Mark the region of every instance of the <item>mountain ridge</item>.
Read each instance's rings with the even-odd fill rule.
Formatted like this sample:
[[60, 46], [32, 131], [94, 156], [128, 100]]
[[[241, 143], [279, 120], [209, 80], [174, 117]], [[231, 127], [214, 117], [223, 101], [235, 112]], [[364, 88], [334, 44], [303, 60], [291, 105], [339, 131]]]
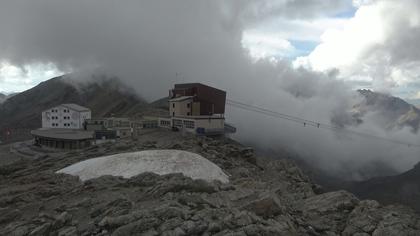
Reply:
[[394, 96], [382, 93], [374, 92], [368, 89], [361, 89], [357, 92], [362, 95], [363, 101], [353, 106], [352, 115], [358, 120], [362, 120], [367, 113], [375, 113], [375, 117], [377, 121], [383, 128], [388, 129], [408, 127], [410, 128], [412, 132], [417, 133], [420, 127], [420, 109], [404, 100]]
[[[91, 108], [93, 117], [114, 116], [121, 116], [129, 114], [135, 114], [144, 107], [148, 106], [147, 102], [137, 95], [120, 81], [115, 78], [111, 78], [104, 76], [86, 76], [77, 80], [72, 80], [71, 75], [64, 75], [47, 80], [32, 88], [9, 98], [4, 103], [0, 104], [0, 129], [2, 136], [8, 130], [28, 130], [41, 127], [41, 112], [46, 109], [64, 103], [76, 103]], [[15, 139], [9, 141], [20, 140], [25, 138], [29, 138], [29, 132], [23, 132], [21, 137], [19, 134]], [[87, 81], [82, 83], [77, 81]]]

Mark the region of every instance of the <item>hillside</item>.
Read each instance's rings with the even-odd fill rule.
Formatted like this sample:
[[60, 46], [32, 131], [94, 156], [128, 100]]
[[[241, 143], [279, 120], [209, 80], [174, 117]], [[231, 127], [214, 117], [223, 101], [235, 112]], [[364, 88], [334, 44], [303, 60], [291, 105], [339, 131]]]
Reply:
[[134, 114], [147, 105], [147, 103], [115, 78], [100, 77], [90, 78], [79, 78], [80, 81], [91, 81], [82, 83], [71, 81], [68, 76], [63, 76], [54, 78], [41, 83], [37, 86], [14, 96], [8, 99], [2, 104], [0, 104], [0, 130], [4, 136], [5, 130], [11, 130], [12, 134], [17, 133], [25, 136], [27, 130], [41, 127], [41, 112], [53, 106], [65, 103], [76, 103], [88, 107], [92, 110], [92, 117], [112, 116], [110, 115], [120, 116]]
[[361, 103], [357, 104], [353, 107], [353, 116], [359, 119], [363, 119], [363, 117], [368, 113], [375, 113], [375, 117], [379, 124], [386, 129], [390, 129], [398, 127], [410, 127], [413, 132], [417, 132], [420, 127], [420, 109], [408, 103], [402, 99], [390, 95], [374, 92], [370, 90], [357, 90], [362, 95], [364, 99]]
[[[230, 139], [184, 136], [180, 133], [161, 130], [156, 130], [143, 135], [136, 140], [127, 140], [95, 146], [80, 151], [66, 152], [50, 152], [37, 159], [26, 158], [11, 164], [0, 166], [0, 235], [219, 235], [382, 235], [420, 235], [420, 217], [411, 210], [400, 206], [381, 206], [375, 201], [362, 201], [346, 191], [324, 192], [311, 182], [293, 162], [285, 159], [269, 159], [254, 155], [252, 150]], [[163, 175], [144, 173], [128, 178], [104, 176], [82, 182], [75, 176], [54, 173], [63, 168], [87, 159], [109, 155], [161, 149], [175, 149], [196, 153], [220, 167], [229, 177], [229, 183], [212, 182], [186, 177], [181, 174], [172, 173]], [[7, 153], [1, 153], [2, 158]]]
[[3, 103], [5, 100], [7, 96], [4, 94], [0, 93], [0, 103]]
[[150, 107], [164, 109], [168, 110], [169, 108], [169, 106], [168, 97], [164, 97], [162, 98], [157, 100], [150, 103]]
[[384, 204], [394, 204], [398, 203], [408, 205], [420, 213], [420, 181], [419, 183], [420, 175], [420, 162], [414, 168], [404, 173], [392, 176], [383, 177], [379, 177], [359, 182], [350, 182], [345, 185], [340, 185], [343, 187], [363, 199], [374, 199]]
[[17, 94], [18, 93], [13, 93], [9, 94], [5, 95], [7, 94], [0, 93], [0, 104], [4, 103], [6, 100], [13, 96]]

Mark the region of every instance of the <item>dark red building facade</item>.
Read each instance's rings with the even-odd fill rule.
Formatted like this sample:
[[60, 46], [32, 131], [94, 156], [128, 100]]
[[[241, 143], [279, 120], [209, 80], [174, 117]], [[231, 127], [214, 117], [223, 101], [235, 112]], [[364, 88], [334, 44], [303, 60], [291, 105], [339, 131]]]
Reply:
[[174, 89], [170, 90], [169, 98], [171, 99], [184, 96], [193, 96], [194, 102], [200, 102], [200, 115], [225, 114], [226, 92], [200, 83], [188, 83], [186, 84], [175, 84]]

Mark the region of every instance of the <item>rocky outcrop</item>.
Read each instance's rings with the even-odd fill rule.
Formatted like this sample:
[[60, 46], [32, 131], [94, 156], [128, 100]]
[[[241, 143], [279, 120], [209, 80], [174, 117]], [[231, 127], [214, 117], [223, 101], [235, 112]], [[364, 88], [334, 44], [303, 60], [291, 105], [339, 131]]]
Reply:
[[[0, 235], [419, 235], [419, 217], [411, 210], [403, 207], [391, 206], [384, 207], [373, 201], [360, 201], [350, 193], [343, 191], [320, 193], [316, 185], [312, 184], [295, 164], [287, 160], [273, 160], [259, 163], [259, 159], [250, 148], [246, 148], [228, 139], [215, 139], [188, 137], [182, 137], [170, 131], [157, 131], [141, 137], [135, 141], [123, 140], [117, 144], [110, 143], [71, 153], [51, 153], [45, 157], [21, 162], [2, 167], [0, 179]], [[54, 174], [55, 171], [79, 161], [94, 157], [121, 152], [121, 147], [128, 152], [149, 149], [162, 149], [175, 148], [195, 152], [207, 158], [221, 167], [229, 175], [230, 183], [214, 182], [210, 183], [202, 180], [194, 180], [179, 174], [172, 174], [160, 176], [152, 173], [145, 173], [126, 179], [119, 177], [106, 176], [82, 182], [75, 177], [63, 174]]]

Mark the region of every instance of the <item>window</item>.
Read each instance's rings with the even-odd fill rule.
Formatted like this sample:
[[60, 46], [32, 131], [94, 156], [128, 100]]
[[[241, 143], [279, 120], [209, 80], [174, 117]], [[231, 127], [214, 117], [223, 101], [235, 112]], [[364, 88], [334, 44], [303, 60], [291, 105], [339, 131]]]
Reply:
[[182, 126], [182, 120], [174, 119], [173, 122], [173, 126], [177, 127], [182, 128], [183, 124]]
[[187, 112], [187, 116], [190, 116], [190, 112]]
[[187, 108], [190, 108], [190, 103], [187, 103]]
[[161, 127], [162, 126], [170, 126], [170, 121], [162, 120], [160, 122]]
[[194, 121], [190, 121], [184, 120], [183, 122], [186, 128], [192, 129], [196, 128], [195, 127]]
[[175, 103], [172, 103], [172, 107], [175, 108]]
[[173, 111], [172, 116], [175, 116], [175, 112], [174, 113]]

